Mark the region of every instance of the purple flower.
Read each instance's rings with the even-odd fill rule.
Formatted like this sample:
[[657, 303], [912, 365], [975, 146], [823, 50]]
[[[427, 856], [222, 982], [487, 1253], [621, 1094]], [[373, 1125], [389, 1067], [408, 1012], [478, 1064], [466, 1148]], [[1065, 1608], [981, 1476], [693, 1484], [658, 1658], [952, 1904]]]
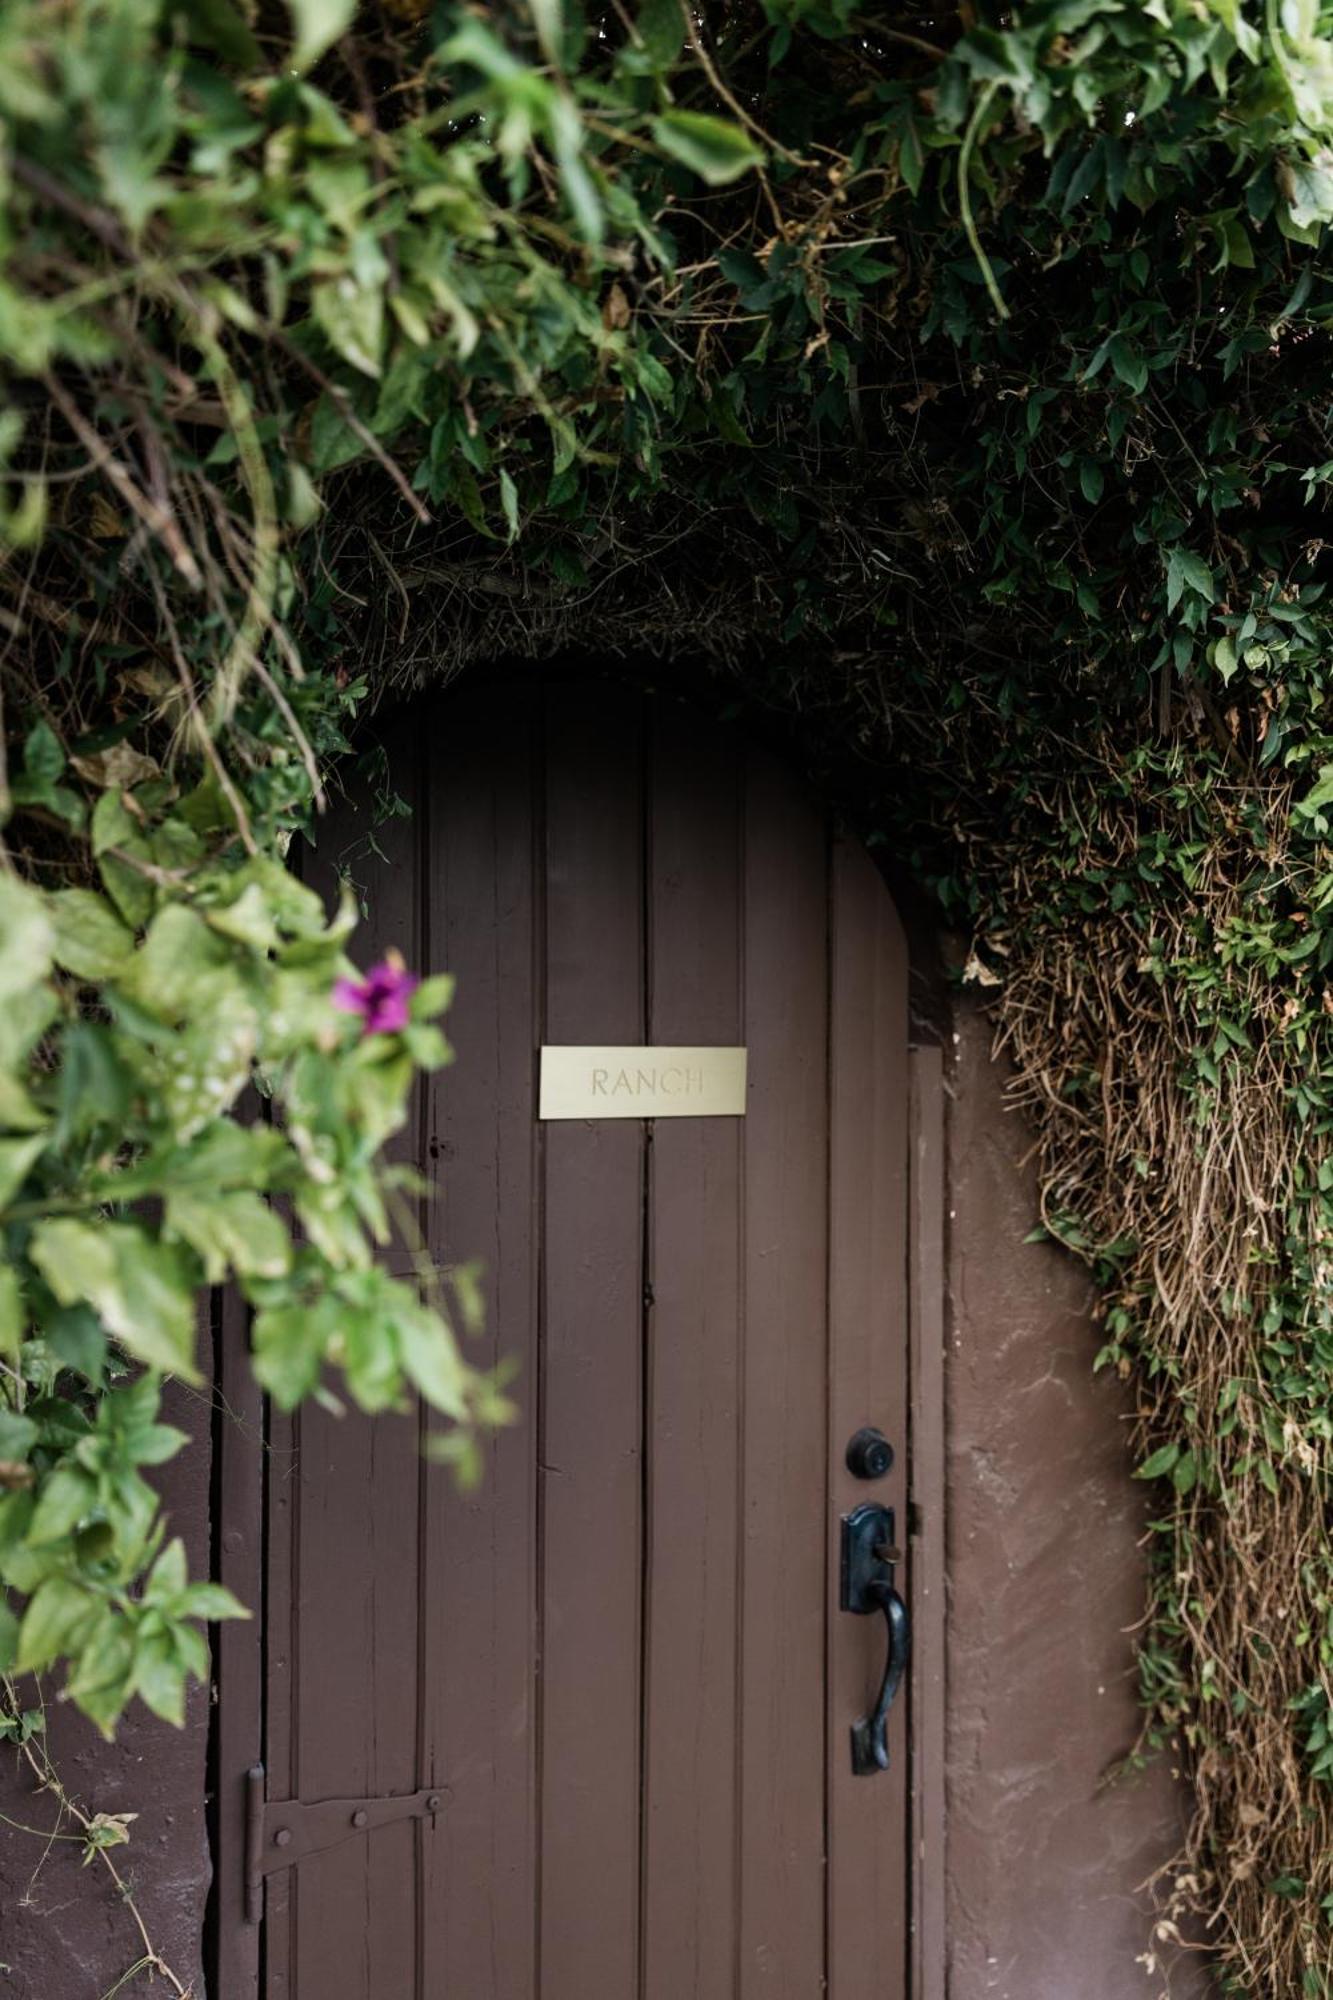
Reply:
[[371, 967], [362, 980], [340, 978], [334, 985], [332, 996], [334, 1005], [343, 1011], [361, 1016], [365, 1035], [399, 1032], [408, 1026], [410, 997], [421, 981], [407, 970], [401, 957], [396, 951], [390, 951], [382, 962]]

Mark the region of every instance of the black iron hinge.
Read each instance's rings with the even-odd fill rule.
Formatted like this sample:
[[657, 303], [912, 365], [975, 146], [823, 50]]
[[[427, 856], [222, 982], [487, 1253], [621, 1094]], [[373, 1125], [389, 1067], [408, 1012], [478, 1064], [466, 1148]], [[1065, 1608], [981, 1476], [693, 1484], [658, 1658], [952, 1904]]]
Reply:
[[432, 1818], [443, 1808], [443, 1793], [437, 1788], [424, 1788], [412, 1794], [326, 1800], [313, 1803], [265, 1800], [266, 1776], [263, 1764], [254, 1766], [247, 1775], [245, 1914], [247, 1922], [260, 1923], [263, 1903], [262, 1886], [266, 1875], [293, 1866], [308, 1854], [325, 1851], [358, 1834], [406, 1819]]

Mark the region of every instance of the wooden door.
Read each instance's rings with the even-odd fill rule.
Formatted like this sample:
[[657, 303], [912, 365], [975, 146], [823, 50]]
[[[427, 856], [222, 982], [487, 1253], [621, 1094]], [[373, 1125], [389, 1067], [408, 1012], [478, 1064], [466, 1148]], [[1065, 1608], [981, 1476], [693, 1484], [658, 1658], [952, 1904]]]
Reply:
[[[420, 1223], [434, 1258], [483, 1260], [490, 1315], [480, 1358], [515, 1360], [520, 1421], [489, 1444], [484, 1483], [465, 1496], [417, 1451], [422, 1416], [270, 1418], [264, 1452], [238, 1422], [221, 1488], [253, 1544], [262, 1524], [254, 1483], [262, 1467], [266, 1542], [262, 1689], [222, 1659], [221, 1825], [242, 1837], [245, 1737], [262, 1735], [263, 1776], [250, 1779], [251, 1821], [272, 1842], [288, 1800], [290, 1855], [268, 1854], [262, 1902], [219, 1895], [224, 2000], [905, 2000], [907, 1989], [906, 1699], [892, 1711], [888, 1773], [853, 1776], [848, 1727], [872, 1702], [885, 1657], [884, 1623], [839, 1611], [839, 1519], [870, 1497], [906, 1506], [906, 954], [895, 912], [873, 867], [772, 759], [676, 703], [606, 686], [470, 688], [418, 707], [387, 732], [392, 778], [414, 810], [366, 839], [368, 817], [342, 808], [321, 847], [366, 886], [372, 914], [359, 957], [396, 945], [412, 966], [456, 973], [455, 1065], [428, 1083], [407, 1148], [436, 1188]], [[747, 1116], [539, 1124], [535, 1097], [540, 1044], [745, 1044], [750, 1055]], [[848, 1438], [877, 1424], [899, 1453], [892, 1476], [868, 1487], [845, 1467]], [[237, 1326], [223, 1350], [238, 1409], [246, 1397]]]

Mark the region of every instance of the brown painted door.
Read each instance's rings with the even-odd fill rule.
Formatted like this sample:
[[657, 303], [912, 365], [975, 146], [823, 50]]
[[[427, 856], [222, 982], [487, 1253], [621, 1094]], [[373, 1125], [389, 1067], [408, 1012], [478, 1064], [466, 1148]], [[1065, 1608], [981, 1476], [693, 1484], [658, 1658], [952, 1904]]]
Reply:
[[[262, 1930], [223, 1936], [226, 2000], [820, 2000], [906, 2000], [906, 1700], [893, 1712], [889, 1773], [852, 1776], [848, 1728], [873, 1697], [886, 1650], [883, 1622], [838, 1611], [839, 1517], [870, 1496], [906, 1507], [906, 1008], [904, 940], [880, 878], [772, 760], [676, 704], [605, 685], [472, 689], [417, 708], [387, 734], [392, 776], [414, 810], [364, 842], [364, 821], [342, 808], [322, 847], [367, 887], [373, 916], [361, 955], [394, 944], [413, 965], [455, 972], [454, 1066], [430, 1082], [408, 1147], [438, 1191], [421, 1216], [432, 1256], [483, 1259], [490, 1305], [485, 1354], [516, 1360], [520, 1421], [490, 1444], [482, 1487], [465, 1497], [419, 1457], [417, 1417], [337, 1418], [313, 1407], [268, 1426], [263, 1752], [268, 1801], [351, 1802], [330, 1839], [266, 1874]], [[751, 1084], [746, 1118], [539, 1124], [536, 1052], [543, 1042], [746, 1044]], [[861, 1424], [878, 1424], [899, 1450], [894, 1474], [870, 1488], [845, 1470], [846, 1441]]]

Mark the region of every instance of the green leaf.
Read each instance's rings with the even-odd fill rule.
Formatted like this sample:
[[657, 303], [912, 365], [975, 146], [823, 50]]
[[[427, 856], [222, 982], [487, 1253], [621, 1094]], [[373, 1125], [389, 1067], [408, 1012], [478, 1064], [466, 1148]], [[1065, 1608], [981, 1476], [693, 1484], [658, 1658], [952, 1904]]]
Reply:
[[276, 950], [281, 942], [267, 896], [258, 883], [250, 882], [234, 901], [222, 907], [208, 910], [206, 920], [215, 931], [234, 939], [261, 953]]
[[173, 1635], [164, 1629], [140, 1635], [134, 1649], [132, 1691], [138, 1694], [152, 1712], [176, 1728], [183, 1727], [185, 1719], [185, 1670], [178, 1654]]
[[1142, 352], [1134, 342], [1121, 335], [1116, 335], [1109, 341], [1108, 350], [1113, 370], [1119, 380], [1136, 393], [1140, 393], [1146, 388], [1148, 380], [1148, 367]]
[[673, 66], [681, 52], [685, 34], [684, 19], [679, 0], [642, 0], [635, 19], [635, 30], [653, 69], [660, 73]]
[[11, 1360], [18, 1356], [26, 1322], [26, 1318], [18, 1276], [11, 1264], [0, 1264], [0, 1356]]
[[134, 1225], [104, 1223], [95, 1227], [74, 1219], [56, 1218], [39, 1223], [33, 1232], [30, 1255], [61, 1305], [73, 1305], [85, 1301], [94, 1308], [111, 1334], [135, 1357], [151, 1367], [168, 1370], [194, 1383], [201, 1380], [194, 1362], [195, 1310], [194, 1289], [189, 1272], [176, 1247], [155, 1241]]
[[713, 186], [728, 184], [764, 160], [764, 155], [739, 126], [708, 114], [674, 109], [652, 120], [652, 139], [665, 152]]
[[35, 1591], [22, 1618], [14, 1665], [19, 1672], [38, 1671], [74, 1649], [91, 1626], [97, 1612], [97, 1602], [86, 1589], [63, 1577], [47, 1578]]
[[1193, 1452], [1184, 1452], [1171, 1469], [1171, 1479], [1177, 1493], [1183, 1497], [1192, 1490], [1197, 1480], [1197, 1461]]
[[232, 1592], [221, 1585], [206, 1580], [186, 1585], [177, 1602], [179, 1615], [195, 1617], [211, 1623], [235, 1619], [247, 1619], [252, 1615], [248, 1608], [238, 1600]]
[[5, 1597], [0, 1594], [0, 1674], [9, 1672], [16, 1657], [19, 1637], [19, 1620]]
[[54, 1355], [64, 1366], [82, 1374], [92, 1385], [100, 1384], [105, 1370], [107, 1354], [107, 1337], [96, 1315], [89, 1307], [81, 1305], [57, 1310], [48, 1314], [44, 1323], [44, 1333]]
[[309, 68], [350, 26], [356, 12], [356, 0], [287, 0], [296, 33], [295, 43], [291, 57], [291, 66], [298, 71]]
[[249, 1080], [258, 1031], [254, 1010], [238, 983], [228, 982], [220, 988], [215, 984], [212, 1005], [201, 1005], [197, 1019], [178, 1031], [143, 1068], [160, 1095], [160, 1107], [178, 1141], [190, 1141], [213, 1119], [227, 1113]]
[[53, 785], [64, 772], [66, 765], [65, 753], [56, 735], [45, 721], [41, 720], [33, 727], [26, 740], [24, 748], [24, 771], [27, 776], [43, 786]]
[[176, 9], [189, 21], [195, 37], [210, 46], [228, 62], [240, 68], [256, 71], [264, 66], [264, 57], [259, 45], [242, 15], [225, 0], [175, 0]]
[[314, 1308], [287, 1302], [258, 1311], [252, 1324], [253, 1370], [257, 1381], [283, 1409], [291, 1409], [316, 1387], [330, 1330], [328, 1323], [330, 1301], [324, 1300]]
[[309, 471], [298, 459], [292, 459], [287, 468], [288, 487], [286, 517], [293, 527], [299, 530], [312, 524], [323, 511], [323, 503]]
[[134, 1655], [133, 1639], [125, 1621], [106, 1608], [81, 1638], [77, 1660], [72, 1660], [67, 1692], [108, 1739], [114, 1726], [132, 1690]]
[[499, 475], [499, 486], [501, 503], [508, 530], [508, 539], [512, 543], [519, 534], [520, 522], [518, 492], [514, 481], [508, 471], [502, 468]]
[[118, 981], [124, 991], [159, 1020], [176, 1021], [198, 1012], [203, 984], [231, 965], [231, 948], [197, 913], [176, 903], [159, 912], [150, 925], [144, 941]]
[[1211, 569], [1191, 550], [1179, 546], [1172, 549], [1168, 559], [1167, 574], [1167, 609], [1175, 609], [1187, 587], [1195, 595], [1210, 603], [1215, 602], [1215, 589]]
[[99, 796], [93, 809], [91, 824], [91, 839], [94, 856], [99, 857], [111, 848], [123, 846], [136, 838], [139, 830], [138, 824], [126, 806], [120, 790], [113, 788], [105, 791]]
[[329, 922], [322, 899], [311, 887], [298, 880], [291, 870], [272, 856], [260, 855], [252, 858], [238, 874], [237, 878], [260, 889], [276, 923], [283, 933], [301, 939], [319, 939], [325, 936]]
[[244, 1190], [211, 1193], [186, 1188], [168, 1191], [165, 1214], [165, 1232], [189, 1243], [204, 1264], [205, 1278], [211, 1284], [222, 1283], [232, 1269], [241, 1275], [270, 1279], [284, 1276], [291, 1266], [291, 1244], [288, 1228], [256, 1192]]
[[1325, 149], [1315, 161], [1290, 158], [1279, 166], [1277, 178], [1292, 224], [1297, 231], [1312, 230], [1333, 220], [1333, 159]]
[[0, 1129], [11, 1131], [32, 1131], [47, 1124], [46, 1114], [34, 1101], [24, 1081], [11, 1073], [0, 1069]]
[[561, 0], [527, 0], [542, 51], [549, 62], [556, 64], [560, 62], [563, 24]]
[[47, 905], [54, 924], [54, 961], [83, 980], [96, 981], [115, 976], [133, 951], [134, 937], [103, 898], [88, 890], [73, 888], [48, 894]]
[[15, 1462], [25, 1460], [38, 1436], [38, 1426], [31, 1418], [0, 1406], [0, 1460]]
[[0, 874], [0, 1002], [29, 989], [45, 979], [50, 965], [55, 936], [54, 926], [42, 895], [8, 872]]
[[29, 1544], [34, 1547], [64, 1539], [94, 1510], [98, 1496], [97, 1480], [77, 1465], [61, 1464], [52, 1472], [40, 1489], [28, 1537]]
[[87, 1135], [99, 1126], [120, 1125], [128, 1112], [137, 1082], [133, 1072], [123, 1059], [112, 1031], [100, 1023], [78, 1020], [67, 1029], [62, 1046], [58, 1098], [57, 1143], [64, 1144], [75, 1135]]
[[168, 1604], [185, 1588], [188, 1572], [184, 1541], [179, 1537], [173, 1537], [164, 1548], [154, 1564], [144, 1591], [144, 1603], [149, 1604]]
[[444, 1413], [461, 1420], [467, 1413], [467, 1372], [452, 1333], [440, 1317], [418, 1304], [409, 1294], [395, 1317], [400, 1357], [404, 1371], [426, 1399]]
[[1149, 1480], [1161, 1477], [1171, 1470], [1181, 1455], [1181, 1446], [1177, 1444], [1168, 1444], [1154, 1451], [1137, 1470], [1134, 1476], [1139, 1479]]
[[188, 1435], [173, 1425], [153, 1423], [131, 1440], [131, 1454], [136, 1465], [157, 1465], [170, 1461], [190, 1440]]
[[18, 1139], [0, 1139], [0, 1208], [6, 1206], [21, 1187], [31, 1167], [47, 1146], [48, 1138], [44, 1132], [31, 1137]]
[[[108, 850], [99, 856], [98, 870], [104, 889], [126, 922], [137, 929], [147, 922], [153, 912], [155, 897], [151, 883], [131, 862]], [[142, 863], [150, 863], [152, 858], [145, 842], [137, 834], [132, 838], [117, 842], [116, 846]]]
[[310, 292], [314, 316], [332, 345], [345, 361], [361, 373], [374, 378], [380, 376], [384, 336], [382, 277], [377, 273], [374, 282], [359, 284], [349, 276], [315, 284]]

